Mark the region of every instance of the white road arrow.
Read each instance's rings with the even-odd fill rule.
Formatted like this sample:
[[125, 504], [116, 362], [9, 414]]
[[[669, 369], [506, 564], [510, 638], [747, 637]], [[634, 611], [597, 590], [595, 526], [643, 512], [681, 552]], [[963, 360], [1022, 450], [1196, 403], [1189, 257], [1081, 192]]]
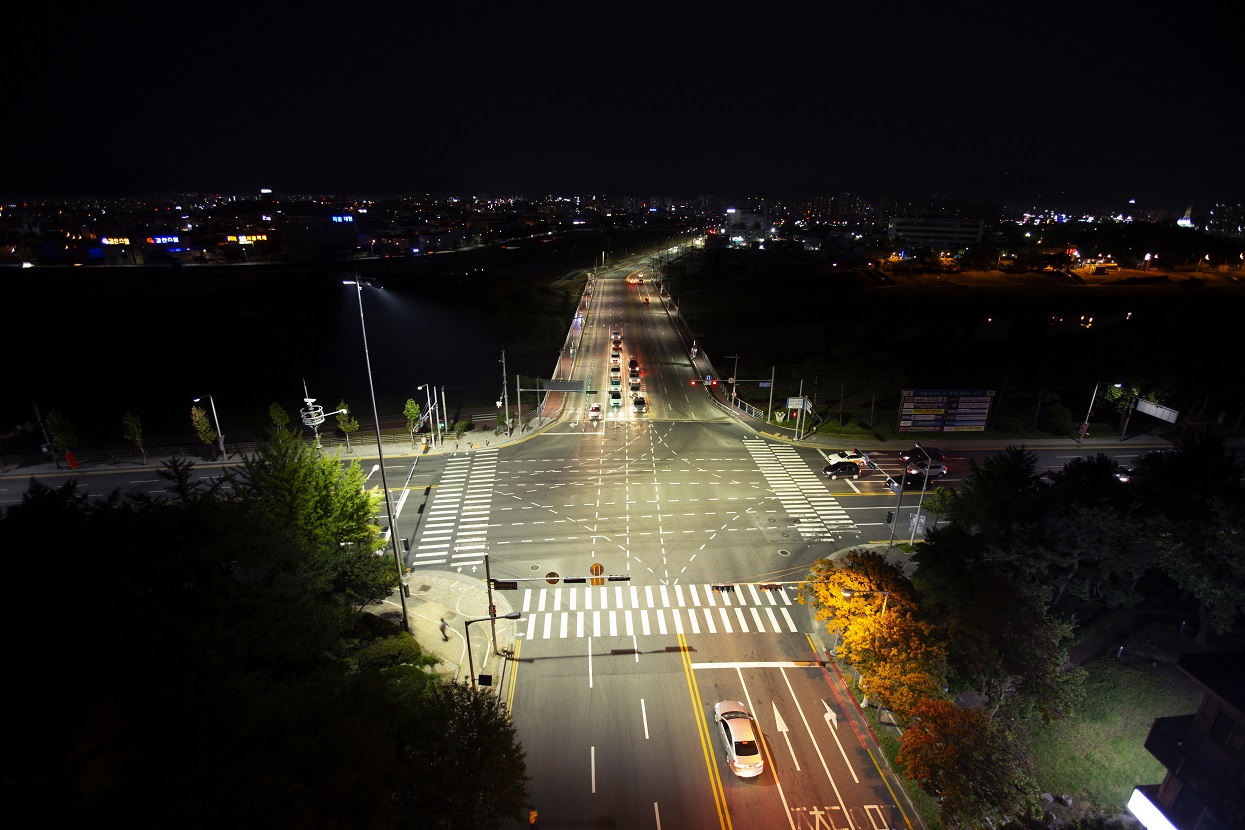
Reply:
[[789, 730], [777, 708], [776, 702], [773, 702], [773, 707], [777, 731], [782, 733], [792, 757], [793, 762], [795, 765], [796, 771], [800, 771], [800, 766], [796, 757], [788, 735]]
[[837, 731], [838, 723], [837, 715], [829, 706], [824, 699], [822, 701], [826, 711], [824, 718], [828, 726], [833, 726]]
[[828, 727], [831, 727], [831, 733], [834, 738], [842, 756], [855, 782], [859, 784], [859, 779], [850, 761], [847, 756], [844, 748], [837, 736], [837, 715], [829, 706], [823, 698], [822, 702], [826, 710], [824, 717]]

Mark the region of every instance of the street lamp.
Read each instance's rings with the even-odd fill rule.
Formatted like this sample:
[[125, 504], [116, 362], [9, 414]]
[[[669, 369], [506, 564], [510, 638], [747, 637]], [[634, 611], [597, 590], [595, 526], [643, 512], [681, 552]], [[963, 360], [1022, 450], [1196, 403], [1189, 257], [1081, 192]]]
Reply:
[[219, 448], [221, 453], [222, 461], [228, 459], [225, 450], [224, 437], [219, 422], [212, 395], [208, 394], [209, 395], [193, 398], [193, 402], [197, 403], [201, 401], [202, 397], [206, 397], [209, 401], [211, 411], [214, 425], [217, 433]]
[[469, 626], [474, 623], [484, 621], [494, 621], [497, 619], [520, 619], [521, 612], [512, 612], [505, 615], [499, 616], [494, 614], [484, 617], [466, 620], [464, 624], [465, 637], [467, 645], [469, 664], [473, 691], [477, 690], [477, 683], [471, 647], [471, 643], [469, 635]]
[[312, 428], [315, 436], [315, 449], [321, 449], [320, 437], [318, 430], [328, 416], [340, 414], [349, 412], [344, 408], [325, 414], [323, 407], [315, 403], [316, 399], [310, 398], [304, 379], [304, 387], [306, 407], [300, 411], [300, 416], [304, 424]]
[[437, 434], [438, 436], [437, 423], [438, 419], [434, 412], [431, 384], [425, 384], [417, 387], [417, 390], [425, 390], [428, 402], [428, 414], [430, 431], [432, 446], [435, 448], [437, 444]]
[[[1088, 430], [1089, 421], [1096, 398], [1098, 388], [1105, 382], [1096, 382], [1094, 388], [1087, 414], [1081, 426], [1078, 443], [1083, 440]], [[1122, 383], [1113, 383], [1114, 388], [1122, 388]]]
[[[384, 492], [393, 556], [400, 580], [404, 577], [401, 558], [398, 548], [398, 532], [395, 519], [390, 491], [387, 484], [378, 414], [370, 363], [370, 355], [367, 342], [366, 327], [362, 301], [362, 290], [365, 283], [359, 280], [343, 280], [343, 285], [352, 285], [356, 287], [364, 350], [373, 412], [379, 464]], [[398, 591], [401, 604], [402, 614], [401, 626], [403, 631], [409, 631], [404, 586], [400, 585]]]
[[926, 459], [922, 487], [917, 509], [913, 521], [912, 533], [910, 539], [910, 545], [914, 544], [916, 531], [919, 522], [923, 500], [928, 482], [929, 476], [929, 468], [932, 463], [932, 459], [919, 443], [915, 443], [915, 448], [920, 450]]

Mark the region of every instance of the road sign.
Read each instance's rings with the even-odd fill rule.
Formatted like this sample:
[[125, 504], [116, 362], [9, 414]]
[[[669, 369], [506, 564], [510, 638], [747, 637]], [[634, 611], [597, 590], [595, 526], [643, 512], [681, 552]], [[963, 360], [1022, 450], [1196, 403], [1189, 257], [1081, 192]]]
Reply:
[[771, 382], [767, 381], [763, 381], [758, 384], [759, 388], [771, 388]]
[[892, 478], [888, 477], [886, 481], [887, 486], [897, 495], [899, 495], [901, 491], [901, 484]]

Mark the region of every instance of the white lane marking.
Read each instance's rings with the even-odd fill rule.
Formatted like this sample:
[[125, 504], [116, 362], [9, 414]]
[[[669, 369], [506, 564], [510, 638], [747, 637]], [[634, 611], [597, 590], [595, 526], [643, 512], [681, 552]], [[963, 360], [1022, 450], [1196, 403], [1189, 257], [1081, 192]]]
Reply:
[[640, 699], [642, 716], [644, 731], [644, 736], [646, 740], [650, 740], [649, 730], [647, 720], [645, 701], [644, 699]]

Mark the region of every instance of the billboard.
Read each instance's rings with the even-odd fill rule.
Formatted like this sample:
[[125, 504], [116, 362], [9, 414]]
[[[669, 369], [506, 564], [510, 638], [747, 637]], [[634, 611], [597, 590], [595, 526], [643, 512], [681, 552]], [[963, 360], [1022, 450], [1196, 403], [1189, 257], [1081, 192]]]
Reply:
[[980, 432], [985, 430], [995, 393], [991, 390], [918, 389], [914, 390], [902, 390], [898, 432]]

